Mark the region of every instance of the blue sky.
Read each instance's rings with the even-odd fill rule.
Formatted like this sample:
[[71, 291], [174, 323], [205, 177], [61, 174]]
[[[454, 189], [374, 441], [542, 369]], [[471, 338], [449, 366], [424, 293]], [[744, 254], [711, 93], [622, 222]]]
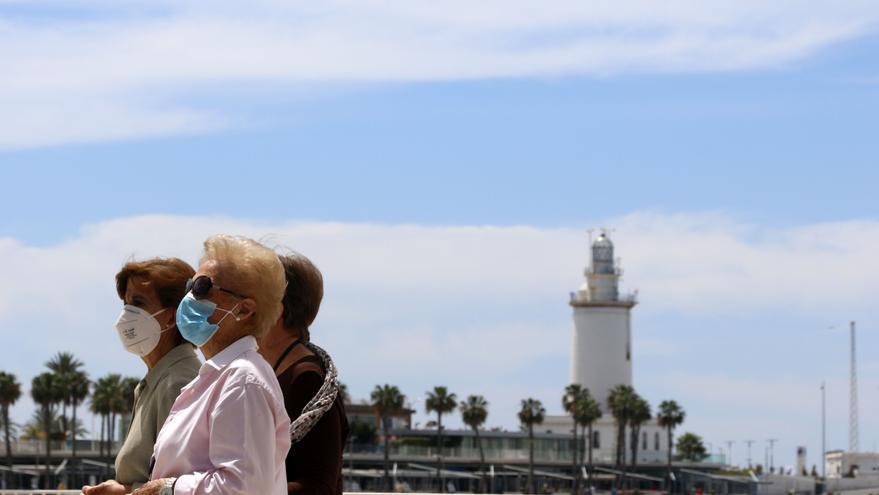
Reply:
[[[565, 294], [577, 287], [586, 258], [585, 228], [616, 226], [629, 287], [642, 289], [642, 303], [636, 310], [636, 381], [654, 403], [678, 395], [690, 411], [691, 427], [717, 445], [729, 438], [782, 437], [780, 458], [790, 461], [800, 442], [817, 452], [815, 420], [802, 412], [813, 405], [821, 379], [831, 383], [833, 447], [844, 447], [846, 341], [826, 328], [857, 318], [862, 327], [863, 402], [874, 405], [879, 366], [869, 353], [877, 322], [872, 300], [879, 268], [870, 252], [879, 235], [876, 199], [879, 109], [879, 9], [865, 2], [798, 4], [724, 3], [719, 15], [696, 2], [681, 2], [667, 11], [649, 3], [612, 7], [563, 2], [538, 10], [532, 2], [516, 2], [525, 14], [490, 9], [467, 11], [454, 1], [441, 13], [428, 2], [395, 7], [379, 2], [332, 2], [333, 8], [263, 1], [245, 12], [229, 1], [207, 9], [202, 2], [115, 5], [103, 1], [0, 3], [0, 53], [17, 69], [0, 88], [0, 164], [0, 249], [7, 254], [0, 317], [12, 340], [28, 355], [0, 354], [27, 382], [39, 369], [45, 340], [70, 348], [94, 364], [91, 372], [143, 373], [135, 359], [96, 351], [76, 335], [107, 336], [118, 309], [110, 283], [115, 268], [131, 255], [175, 254], [195, 263], [201, 237], [219, 230], [271, 236], [315, 258], [333, 280], [322, 316], [329, 347], [346, 361], [354, 394], [365, 397], [373, 383], [398, 380], [412, 399], [441, 377], [463, 394], [471, 380], [433, 355], [446, 352], [484, 360], [485, 392], [497, 407], [497, 424], [515, 427], [514, 403], [530, 393], [559, 409], [555, 392], [566, 384], [570, 316]], [[355, 351], [364, 349], [425, 363], [420, 372], [383, 369]], [[41, 277], [66, 279], [51, 296], [52, 308], [40, 307]], [[870, 448], [879, 434], [862, 406], [862, 445]], [[470, 341], [488, 344], [509, 359], [489, 360], [468, 349]], [[546, 338], [527, 353], [518, 348], [537, 334]], [[23, 404], [15, 411], [23, 422], [31, 406]], [[367, 14], [374, 24], [355, 22]]]

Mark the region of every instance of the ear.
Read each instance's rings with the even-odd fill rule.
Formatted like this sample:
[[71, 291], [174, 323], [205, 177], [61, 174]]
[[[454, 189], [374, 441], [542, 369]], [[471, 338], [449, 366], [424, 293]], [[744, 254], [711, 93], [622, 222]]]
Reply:
[[257, 305], [255, 301], [249, 298], [244, 298], [246, 299], [241, 300], [236, 318], [238, 320], [244, 320], [255, 315]]
[[163, 324], [162, 323], [162, 328], [169, 328], [176, 325], [176, 307], [174, 308], [168, 308], [161, 316], [165, 316]]

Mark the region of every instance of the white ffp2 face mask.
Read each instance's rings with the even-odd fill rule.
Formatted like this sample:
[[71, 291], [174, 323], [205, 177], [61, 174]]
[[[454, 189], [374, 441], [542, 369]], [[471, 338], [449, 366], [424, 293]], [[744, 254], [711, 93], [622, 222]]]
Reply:
[[126, 350], [142, 357], [152, 352], [159, 343], [162, 333], [174, 327], [172, 326], [162, 329], [155, 316], [163, 312], [166, 308], [152, 314], [142, 309], [132, 305], [125, 305], [115, 325], [121, 341]]

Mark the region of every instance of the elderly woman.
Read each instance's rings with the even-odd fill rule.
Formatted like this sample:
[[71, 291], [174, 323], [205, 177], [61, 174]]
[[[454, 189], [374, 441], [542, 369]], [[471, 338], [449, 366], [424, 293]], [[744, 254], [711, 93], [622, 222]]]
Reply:
[[258, 353], [256, 339], [268, 331], [281, 314], [281, 303], [286, 283], [283, 267], [274, 251], [250, 239], [226, 236], [215, 236], [206, 240], [200, 265], [177, 311], [177, 325], [185, 339], [198, 346], [206, 360], [197, 377], [181, 391], [156, 441], [151, 481], [133, 493], [139, 495], [240, 494], [281, 495], [286, 493], [285, 458], [290, 446], [289, 419], [284, 407], [283, 396], [271, 367]]
[[147, 367], [147, 373], [135, 389], [133, 418], [128, 433], [116, 459], [116, 478], [97, 485], [83, 487], [83, 493], [91, 495], [111, 495], [128, 493], [149, 480], [149, 465], [156, 437], [182, 387], [195, 378], [201, 365], [192, 345], [183, 339], [176, 326], [176, 310], [186, 291], [186, 283], [194, 273], [193, 267], [178, 258], [155, 259], [127, 262], [116, 275], [116, 291], [124, 306], [116, 324], [116, 329], [125, 349], [141, 358]]
[[295, 418], [291, 434], [292, 446], [286, 460], [288, 494], [316, 494], [325, 495], [342, 494], [342, 454], [349, 429], [342, 400], [339, 394], [335, 368], [329, 356], [320, 348], [310, 343], [309, 327], [317, 315], [323, 295], [323, 281], [320, 271], [307, 257], [297, 254], [280, 257], [286, 273], [287, 283], [282, 316], [260, 342], [260, 353], [273, 365], [284, 395], [286, 409], [291, 419]]

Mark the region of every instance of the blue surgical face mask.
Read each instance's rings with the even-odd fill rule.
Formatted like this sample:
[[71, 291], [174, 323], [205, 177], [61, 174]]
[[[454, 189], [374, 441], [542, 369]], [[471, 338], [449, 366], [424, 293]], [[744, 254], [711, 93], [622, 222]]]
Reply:
[[[196, 299], [191, 292], [185, 295], [178, 307], [176, 317], [177, 327], [184, 339], [200, 348], [213, 337], [219, 328], [220, 323], [236, 309], [240, 303], [236, 304], [230, 311], [222, 308], [218, 308], [216, 303], [207, 299]], [[217, 310], [227, 313], [216, 324], [208, 322], [208, 318]]]

